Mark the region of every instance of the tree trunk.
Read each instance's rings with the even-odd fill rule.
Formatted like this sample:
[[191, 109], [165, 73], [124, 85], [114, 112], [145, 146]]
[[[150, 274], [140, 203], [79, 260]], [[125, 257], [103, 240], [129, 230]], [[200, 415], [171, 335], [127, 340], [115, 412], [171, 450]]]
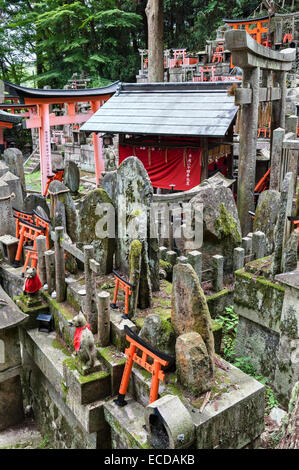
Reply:
[[164, 55], [163, 32], [163, 0], [148, 0], [146, 8], [146, 12], [148, 23], [148, 82], [164, 82]]

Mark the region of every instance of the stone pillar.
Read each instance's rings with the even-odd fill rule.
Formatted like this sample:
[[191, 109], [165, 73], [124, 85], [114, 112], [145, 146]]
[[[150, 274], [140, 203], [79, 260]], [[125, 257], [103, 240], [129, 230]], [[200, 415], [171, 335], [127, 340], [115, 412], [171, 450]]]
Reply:
[[166, 252], [168, 251], [166, 247], [165, 246], [162, 246], [160, 247], [159, 248], [160, 259], [162, 260], [166, 260]]
[[177, 263], [182, 264], [187, 264], [188, 262], [188, 258], [184, 256], [181, 256], [177, 258]]
[[282, 145], [285, 133], [283, 128], [278, 128], [273, 131], [272, 138], [271, 162], [270, 183], [269, 190], [275, 190], [280, 191], [280, 179], [281, 163]]
[[47, 251], [47, 240], [45, 236], [41, 235], [36, 238], [36, 245], [38, 261], [39, 277], [42, 284], [43, 285], [45, 284], [47, 280], [46, 271], [45, 256], [45, 252]]
[[213, 281], [213, 288], [215, 292], [220, 292], [223, 288], [223, 275], [224, 257], [220, 255], [214, 255], [212, 258]]
[[243, 268], [244, 266], [245, 256], [245, 252], [244, 248], [238, 247], [237, 246], [234, 250], [233, 268], [235, 272], [236, 271]]
[[242, 238], [242, 249], [243, 247], [245, 252], [244, 254], [245, 260], [245, 264], [251, 260], [250, 255], [251, 257], [252, 247], [252, 237], [248, 237], [248, 236]]
[[298, 118], [296, 115], [287, 115], [286, 118], [286, 130], [285, 128], [286, 133], [292, 132], [293, 133], [297, 136], [297, 132]]
[[48, 288], [48, 293], [51, 294], [55, 289], [55, 252], [52, 250], [48, 250], [44, 252], [45, 256], [46, 276]]
[[272, 86], [281, 88], [281, 96], [280, 100], [274, 100], [272, 103], [272, 119], [271, 130], [273, 136], [273, 130], [279, 127], [285, 129], [285, 119], [286, 97], [286, 71], [273, 71], [274, 82]]
[[166, 261], [172, 265], [173, 267], [176, 264], [178, 255], [177, 254], [175, 251], [170, 250], [166, 252]]
[[251, 87], [252, 93], [252, 99], [250, 104], [241, 105], [240, 116], [240, 132], [239, 155], [238, 188], [238, 212], [241, 225], [242, 233], [247, 234], [251, 229], [252, 225], [252, 221], [248, 214], [248, 211], [254, 211], [254, 194], [256, 167], [256, 154], [257, 134], [258, 120], [259, 98], [259, 67], [252, 68], [243, 68], [243, 88]]
[[265, 255], [265, 250], [266, 240], [265, 235], [262, 231], [258, 231], [253, 233], [252, 240], [252, 250], [253, 260], [259, 259], [264, 257]]
[[83, 247], [84, 255], [84, 261], [85, 283], [86, 294], [85, 297], [85, 314], [87, 318], [89, 325], [90, 323], [91, 330], [94, 334], [97, 333], [97, 316], [94, 310], [94, 280], [92, 271], [90, 267], [90, 261], [94, 255], [94, 249], [92, 245], [86, 245]]
[[22, 187], [20, 178], [14, 174], [9, 171], [0, 179], [9, 185], [10, 193], [15, 195], [13, 199], [12, 204], [16, 209], [23, 210], [24, 203]]
[[202, 253], [196, 250], [195, 250], [188, 253], [188, 263], [193, 267], [195, 271], [198, 276], [200, 282], [201, 282], [202, 276]]
[[104, 347], [110, 345], [110, 294], [105, 291], [101, 291], [97, 296], [98, 321], [98, 341], [100, 346]]
[[13, 217], [12, 205], [11, 198], [11, 194], [10, 189], [8, 185], [5, 181], [0, 180], [0, 221], [1, 219], [0, 228], [0, 236], [5, 235], [15, 235], [15, 221]]
[[129, 309], [128, 313], [130, 318], [134, 316], [136, 312], [138, 301], [140, 281], [141, 268], [142, 246], [141, 241], [137, 240], [133, 240], [130, 246], [129, 261], [129, 282], [135, 287], [132, 289], [132, 293], [129, 299]]
[[65, 272], [64, 253], [64, 248], [62, 247], [62, 243], [64, 235], [64, 227], [55, 227], [55, 241], [54, 245], [55, 249], [55, 268], [56, 290], [56, 298], [57, 302], [64, 302], [66, 293]]
[[273, 261], [272, 268], [272, 272], [274, 275], [280, 273], [282, 269], [282, 260], [284, 247], [287, 239], [290, 232], [290, 223], [287, 218], [287, 217], [291, 215], [292, 208], [293, 190], [294, 185], [292, 173], [287, 173], [282, 184], [281, 190], [281, 194], [279, 210], [278, 217], [276, 224]]

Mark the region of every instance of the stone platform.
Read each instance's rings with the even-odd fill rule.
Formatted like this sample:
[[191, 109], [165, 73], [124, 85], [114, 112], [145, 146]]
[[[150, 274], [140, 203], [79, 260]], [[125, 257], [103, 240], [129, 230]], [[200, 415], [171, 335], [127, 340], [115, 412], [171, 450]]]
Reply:
[[[264, 386], [235, 367], [223, 361], [229, 369], [225, 371], [217, 368], [215, 376], [221, 375], [226, 386], [216, 399], [212, 399], [201, 413], [200, 408], [203, 400], [194, 399], [186, 392], [173, 383], [161, 383], [159, 388], [160, 396], [171, 394], [177, 395], [189, 411], [196, 430], [196, 439], [192, 447], [199, 449], [238, 449], [253, 445], [264, 429]], [[145, 444], [146, 433], [142, 426], [145, 424], [144, 411], [148, 404], [151, 381], [150, 375], [135, 366], [132, 372], [128, 405], [122, 408], [115, 405], [113, 399], [104, 404], [105, 416], [113, 431], [112, 445], [124, 445], [133, 441], [135, 448], [144, 448]]]

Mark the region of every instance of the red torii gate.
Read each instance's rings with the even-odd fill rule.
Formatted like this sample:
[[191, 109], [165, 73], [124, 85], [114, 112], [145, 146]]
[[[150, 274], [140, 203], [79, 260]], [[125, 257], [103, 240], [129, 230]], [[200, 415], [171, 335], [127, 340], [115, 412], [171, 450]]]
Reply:
[[[17, 108], [28, 109], [29, 112], [20, 116], [29, 118], [24, 121], [24, 127], [28, 129], [35, 128], [39, 128], [40, 157], [42, 194], [44, 193], [47, 181], [47, 176], [52, 174], [51, 151], [50, 127], [69, 124], [78, 124], [86, 121], [114, 94], [118, 85], [118, 81], [108, 86], [99, 88], [73, 89], [56, 90], [52, 89], [37, 89], [27, 88], [15, 85], [8, 82], [4, 82], [5, 88], [14, 98], [14, 104], [16, 105], [16, 99], [20, 100], [17, 106], [10, 105], [0, 105], [1, 106], [11, 110]], [[102, 171], [104, 171], [104, 164], [102, 151], [101, 138], [94, 131], [93, 139], [95, 158], [95, 163], [96, 181], [98, 182]], [[61, 116], [57, 116], [53, 113], [49, 114], [49, 104], [67, 104], [67, 115]], [[76, 114], [75, 104], [79, 102], [91, 102], [91, 112]]]
[[[246, 32], [249, 34], [260, 44], [267, 45], [263, 43], [262, 34], [269, 34], [269, 16], [264, 16], [264, 17], [245, 19], [222, 19], [226, 24], [233, 27], [233, 29], [241, 29], [245, 28]], [[268, 44], [268, 36], [266, 41]]]

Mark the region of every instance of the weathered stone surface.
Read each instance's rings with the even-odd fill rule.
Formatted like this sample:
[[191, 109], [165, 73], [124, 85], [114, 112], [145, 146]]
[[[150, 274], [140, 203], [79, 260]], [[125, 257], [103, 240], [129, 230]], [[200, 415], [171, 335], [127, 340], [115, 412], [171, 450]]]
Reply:
[[103, 204], [112, 208], [113, 211], [113, 207], [112, 202], [107, 193], [102, 189], [98, 188], [88, 193], [80, 202], [79, 209], [79, 218], [78, 235], [79, 247], [82, 247], [82, 244], [87, 245], [92, 245], [94, 248], [94, 256], [96, 261], [101, 264], [101, 269], [103, 273], [108, 273], [112, 271], [114, 249], [115, 243], [114, 238], [102, 238], [100, 233], [102, 228], [104, 229], [106, 223], [106, 213], [101, 209]]
[[26, 193], [26, 188], [24, 170], [23, 157], [22, 153], [19, 149], [15, 148], [9, 148], [4, 151], [3, 157], [4, 156], [5, 164], [9, 167], [9, 171], [15, 175], [20, 178], [23, 193], [23, 197], [25, 197]]
[[200, 192], [191, 200], [191, 204], [199, 203], [203, 203], [203, 242], [202, 251], [204, 258], [204, 264], [206, 264], [206, 259], [207, 255], [216, 254], [220, 254], [224, 256], [224, 270], [231, 271], [233, 267], [233, 249], [241, 244], [241, 229], [236, 206], [231, 189], [221, 186], [217, 187], [210, 185], [205, 185], [200, 188]]
[[275, 228], [275, 232], [274, 236], [275, 238], [273, 264], [272, 269], [273, 275], [278, 274], [282, 271], [282, 260], [283, 252], [285, 244], [290, 232], [290, 221], [286, 218], [291, 215], [293, 194], [294, 187], [293, 174], [289, 172], [286, 174], [281, 187], [281, 194], [278, 217], [277, 222]]
[[150, 207], [153, 197], [153, 189], [148, 175], [141, 161], [135, 157], [129, 157], [123, 161], [117, 171], [116, 195], [118, 211], [118, 237], [116, 247], [116, 265], [123, 272], [128, 273], [129, 267], [129, 254], [130, 244], [133, 239], [143, 240], [147, 239], [147, 252], [152, 288], [154, 290], [159, 290], [159, 254], [158, 243], [155, 237], [150, 237]]
[[141, 264], [141, 271], [139, 284], [138, 307], [142, 309], [146, 308], [151, 307], [152, 303], [152, 290], [151, 275], [149, 263], [148, 250], [148, 246], [146, 241], [142, 241]]
[[[264, 431], [264, 408], [265, 404], [264, 393], [264, 388], [262, 384], [227, 362], [222, 360], [228, 371], [216, 368], [215, 375], [224, 377], [226, 388], [228, 383], [230, 389], [217, 398], [217, 408], [214, 399], [210, 400], [202, 413], [195, 409], [190, 403], [188, 391], [176, 388], [176, 392], [189, 411], [196, 428], [196, 442], [194, 446], [198, 449], [212, 449], [217, 448], [226, 449], [230, 448], [239, 449], [252, 445], [255, 440]], [[150, 392], [152, 378], [150, 374], [146, 375], [138, 368], [132, 368], [132, 378], [134, 395], [143, 406], [147, 406]], [[161, 382], [159, 388], [160, 395], [173, 394], [174, 384]]]
[[210, 315], [206, 299], [203, 291], [200, 285], [198, 277], [190, 264], [179, 264], [174, 266], [173, 273], [172, 306], [171, 317], [171, 321], [177, 335], [180, 335], [185, 333], [194, 331], [200, 334], [203, 339], [210, 357], [212, 361], [214, 354], [214, 342]]
[[[71, 394], [63, 381], [62, 368], [62, 361], [67, 358], [60, 348], [56, 348], [51, 345], [55, 337], [55, 333], [48, 335], [39, 332], [35, 337], [38, 343], [37, 349], [29, 345], [24, 348], [24, 369], [23, 382], [26, 399], [24, 404], [30, 404], [33, 408], [35, 419], [44, 434], [48, 437], [55, 448], [110, 448], [110, 437], [109, 428], [104, 420], [103, 411], [103, 401], [98, 401], [84, 406]], [[50, 348], [45, 350], [39, 339], [49, 343]], [[52, 381], [57, 376], [57, 389]], [[53, 367], [51, 376], [47, 371]], [[36, 365], [37, 360], [39, 365], [44, 364], [41, 368]], [[36, 354], [33, 361], [32, 354]], [[56, 374], [53, 372], [56, 367]]]
[[108, 422], [112, 430], [111, 437], [112, 449], [148, 449], [149, 447], [147, 441], [148, 435], [145, 426], [144, 407], [129, 396], [125, 398], [128, 404], [124, 407], [120, 407], [114, 403], [114, 400], [107, 401], [104, 405], [104, 413], [106, 421]]
[[62, 202], [65, 206], [66, 222], [67, 233], [73, 242], [76, 242], [78, 239], [78, 215], [76, 209], [75, 204], [68, 188], [61, 182], [57, 180], [55, 180], [50, 183], [49, 187], [51, 210], [51, 218], [54, 216], [56, 205], [58, 201]]
[[20, 374], [3, 381], [1, 379], [1, 373], [0, 375], [0, 431], [23, 421], [24, 417], [23, 403], [21, 383], [20, 378]]
[[166, 395], [147, 406], [145, 411], [146, 427], [149, 437], [149, 444], [156, 449], [180, 449], [189, 448], [193, 442], [195, 437], [195, 427], [189, 412], [178, 397], [173, 395]]
[[2, 177], [8, 170], [9, 172], [9, 167], [6, 165], [4, 161], [0, 161], [0, 177]]
[[8, 184], [10, 191], [11, 195], [13, 192], [15, 196], [12, 200], [13, 207], [17, 208], [18, 209], [23, 210], [23, 193], [20, 178], [15, 175], [9, 171], [8, 171], [1, 177], [2, 181], [4, 181]]
[[291, 396], [292, 389], [299, 377], [299, 271], [295, 271], [279, 275], [274, 278], [284, 285], [286, 289], [282, 311], [280, 327], [280, 342], [277, 357], [277, 365], [275, 375], [274, 386], [278, 394], [281, 403], [286, 406]]
[[293, 388], [290, 401], [288, 407], [288, 416], [283, 422], [282, 431], [281, 429], [282, 437], [276, 449], [299, 449], [298, 419], [299, 413], [299, 381], [297, 381]]
[[65, 233], [67, 233], [66, 220], [66, 213], [64, 203], [58, 200], [55, 206], [54, 216], [52, 220], [52, 223], [53, 229], [60, 226], [64, 228]]
[[[235, 273], [234, 307], [235, 311], [239, 316], [239, 321], [236, 334], [235, 351], [237, 357], [249, 357], [250, 362], [254, 367], [258, 373], [268, 378], [273, 382], [277, 361], [277, 354], [279, 345], [280, 329], [282, 309], [285, 293], [285, 289], [282, 285], [272, 282], [260, 275], [258, 277], [243, 269]], [[246, 268], [256, 264], [256, 262], [252, 262]]]
[[113, 171], [106, 172], [103, 178], [101, 187], [106, 191], [112, 201], [115, 203], [117, 202], [116, 198], [117, 190], [116, 185], [117, 187], [117, 170]]
[[135, 287], [132, 289], [132, 293], [129, 299], [129, 317], [131, 318], [135, 314], [137, 306], [138, 301], [140, 280], [141, 270], [142, 244], [139, 240], [133, 240], [130, 247], [129, 262], [129, 277], [130, 283]]
[[297, 267], [297, 262], [298, 240], [298, 233], [297, 231], [293, 231], [287, 241], [283, 251], [282, 262], [282, 271], [285, 272], [289, 272], [295, 270]]
[[113, 145], [106, 145], [108, 146], [104, 146], [104, 163], [105, 171], [108, 172], [116, 170], [117, 162], [117, 157]]
[[76, 163], [71, 160], [69, 160], [65, 163], [64, 174], [64, 181], [65, 185], [69, 188], [72, 193], [77, 193], [79, 189], [80, 181], [80, 171]]
[[182, 386], [191, 391], [195, 395], [211, 390], [214, 373], [213, 363], [210, 359], [206, 346], [200, 334], [194, 331], [182, 335], [177, 338], [175, 350], [176, 350], [176, 365], [178, 378]]
[[11, 192], [9, 187], [7, 183], [0, 178], [0, 216], [1, 220], [0, 229], [0, 236], [5, 235], [15, 235], [15, 221], [13, 217], [12, 206]]
[[161, 351], [174, 356], [175, 350], [175, 346], [176, 336], [173, 328], [171, 324], [167, 319], [163, 319], [160, 315], [151, 314], [146, 317], [143, 326], [139, 334], [139, 336], [153, 347]]
[[273, 190], [264, 191], [259, 197], [258, 204], [255, 212], [255, 216], [253, 224], [253, 231], [261, 231], [265, 234], [266, 238], [266, 255], [272, 254], [274, 247], [274, 231], [275, 225], [277, 221], [279, 205], [280, 201], [280, 192]]
[[24, 211], [28, 212], [32, 212], [33, 210], [37, 210], [39, 206], [44, 210], [46, 214], [48, 219], [50, 219], [50, 212], [49, 207], [46, 201], [46, 198], [39, 194], [28, 194], [25, 199], [24, 202]]

